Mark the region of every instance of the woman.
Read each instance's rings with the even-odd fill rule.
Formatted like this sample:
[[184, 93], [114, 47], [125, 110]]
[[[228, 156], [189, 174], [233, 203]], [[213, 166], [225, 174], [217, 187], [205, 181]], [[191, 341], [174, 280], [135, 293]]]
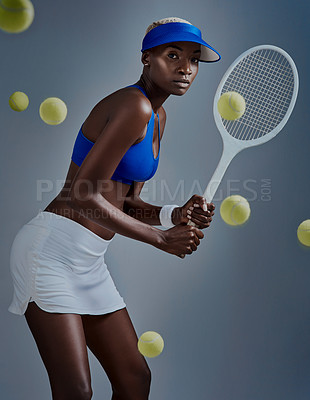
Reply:
[[[113, 391], [113, 400], [148, 399], [150, 384], [150, 372], [145, 360], [137, 349], [137, 337], [124, 303], [114, 284], [104, 261], [104, 254], [115, 233], [153, 245], [159, 249], [182, 258], [196, 250], [203, 236], [201, 230], [209, 226], [212, 220], [214, 204], [207, 204], [202, 196], [194, 195], [182, 208], [174, 205], [154, 206], [143, 202], [139, 196], [145, 181], [153, 176], [157, 168], [160, 149], [160, 141], [165, 127], [166, 115], [162, 105], [170, 95], [180, 96], [186, 93], [197, 75], [199, 61], [218, 61], [220, 57], [201, 37], [200, 31], [185, 20], [172, 18], [160, 20], [150, 25], [144, 38], [142, 52], [143, 73], [136, 84], [119, 90], [100, 101], [93, 109], [82, 126], [75, 143], [70, 166], [64, 187], [56, 198], [32, 220], [23, 226], [16, 236], [11, 249], [11, 268], [14, 284], [14, 297], [9, 310], [20, 315], [24, 314], [48, 373], [54, 400], [90, 399], [92, 395], [90, 372], [87, 354], [87, 345], [97, 358], [108, 375]], [[170, 229], [164, 230], [153, 227], [160, 224]], [[191, 219], [199, 228], [186, 224]]]

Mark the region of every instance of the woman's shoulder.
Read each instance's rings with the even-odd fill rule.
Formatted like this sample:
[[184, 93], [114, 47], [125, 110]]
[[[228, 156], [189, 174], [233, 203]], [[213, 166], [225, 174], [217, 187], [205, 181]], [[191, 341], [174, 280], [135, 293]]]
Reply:
[[93, 136], [98, 136], [100, 132], [104, 129], [108, 122], [112, 122], [114, 120], [120, 120], [124, 117], [127, 121], [129, 116], [131, 115], [133, 120], [139, 120], [148, 121], [152, 114], [152, 107], [150, 102], [138, 88], [126, 87], [118, 90], [101, 99], [93, 108], [84, 122], [84, 132], [91, 131]]
[[138, 88], [132, 87], [124, 87], [112, 93], [104, 98], [95, 105], [94, 110], [103, 112], [111, 117], [116, 116], [120, 113], [131, 111], [135, 113], [136, 116], [140, 115], [143, 116], [150, 117], [152, 113], [152, 108], [151, 104], [149, 100]]
[[150, 102], [139, 89], [128, 87], [117, 90], [101, 100], [95, 105], [84, 122], [83, 127], [83, 134], [87, 137], [91, 137], [93, 141], [106, 126], [114, 121], [118, 125], [123, 120], [134, 125], [146, 124], [152, 116], [152, 107]]

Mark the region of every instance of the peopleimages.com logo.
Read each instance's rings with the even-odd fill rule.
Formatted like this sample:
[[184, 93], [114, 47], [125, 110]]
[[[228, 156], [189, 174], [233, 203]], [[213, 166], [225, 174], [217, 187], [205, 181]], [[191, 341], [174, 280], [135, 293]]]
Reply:
[[[95, 193], [105, 194], [116, 190], [117, 200], [125, 200], [123, 192], [122, 185], [110, 180], [100, 180], [95, 182], [85, 179], [74, 185], [74, 190], [71, 189], [71, 182], [63, 180], [38, 179], [36, 187], [36, 201], [50, 201], [62, 191], [63, 195], [58, 197], [59, 200], [67, 200], [72, 196], [76, 199], [81, 200], [89, 198]], [[152, 179], [143, 186], [140, 196], [145, 202], [168, 203], [176, 201], [181, 202], [186, 202], [193, 194], [203, 195], [205, 188], [205, 182], [201, 182], [197, 180], [190, 181], [180, 180], [173, 182], [162, 179]], [[259, 180], [251, 179], [240, 180], [234, 179], [223, 180], [220, 185], [212, 201], [215, 202], [220, 202], [228, 196], [235, 194], [240, 194], [249, 201], [271, 201], [272, 195], [272, 183], [270, 178], [263, 178]]]

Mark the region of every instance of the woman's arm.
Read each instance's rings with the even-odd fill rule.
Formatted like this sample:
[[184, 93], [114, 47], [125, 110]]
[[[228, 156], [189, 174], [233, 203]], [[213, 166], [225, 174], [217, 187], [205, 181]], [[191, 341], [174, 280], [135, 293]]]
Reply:
[[[203, 197], [198, 195], [193, 195], [185, 205], [174, 209], [172, 215], [172, 222], [176, 225], [183, 223], [187, 223], [189, 219], [192, 219], [201, 230], [210, 226], [215, 207], [213, 203], [207, 203]], [[132, 217], [150, 225], [160, 225], [159, 213], [162, 207], [149, 204], [145, 202], [139, 197], [144, 184], [144, 182], [135, 182], [130, 189], [124, 203], [124, 212]]]
[[196, 250], [203, 233], [194, 227], [186, 226], [179, 226], [166, 231], [162, 231], [131, 217], [122, 211], [107, 200], [102, 192], [102, 187], [109, 184], [110, 179], [123, 156], [133, 143], [142, 135], [151, 115], [152, 110], [150, 105], [145, 100], [137, 96], [133, 97], [126, 94], [119, 97], [117, 102], [118, 106], [114, 107], [108, 122], [84, 160], [73, 181], [69, 195], [68, 205], [80, 214], [85, 215], [94, 222], [114, 232], [152, 245], [169, 253], [177, 255], [190, 254]]
[[85, 215], [94, 222], [114, 232], [157, 246], [160, 241], [160, 231], [137, 220], [127, 215], [108, 201], [104, 196], [102, 189], [109, 181], [121, 159], [130, 147], [142, 134], [150, 118], [152, 112], [151, 105], [139, 96], [133, 97], [124, 93], [123, 96], [118, 95], [119, 99], [119, 104], [110, 116], [109, 121], [101, 133], [79, 169], [72, 184], [68, 204], [72, 208], [79, 213]]
[[144, 182], [134, 182], [131, 187], [128, 193], [124, 202], [124, 212], [128, 215], [146, 224], [153, 225], [160, 225], [159, 214], [162, 206], [157, 206], [149, 204], [145, 202], [140, 198], [140, 194], [142, 189], [144, 185]]

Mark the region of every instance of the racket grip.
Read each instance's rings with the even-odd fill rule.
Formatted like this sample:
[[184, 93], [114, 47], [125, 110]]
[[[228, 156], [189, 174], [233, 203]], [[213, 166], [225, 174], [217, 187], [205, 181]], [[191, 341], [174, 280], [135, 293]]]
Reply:
[[187, 224], [188, 225], [197, 227], [199, 226], [194, 223], [194, 221], [193, 223], [190, 219]]
[[[188, 225], [198, 227], [195, 223], [190, 220], [189, 220], [187, 224]], [[180, 257], [183, 258], [185, 257], [185, 254], [181, 254]]]

